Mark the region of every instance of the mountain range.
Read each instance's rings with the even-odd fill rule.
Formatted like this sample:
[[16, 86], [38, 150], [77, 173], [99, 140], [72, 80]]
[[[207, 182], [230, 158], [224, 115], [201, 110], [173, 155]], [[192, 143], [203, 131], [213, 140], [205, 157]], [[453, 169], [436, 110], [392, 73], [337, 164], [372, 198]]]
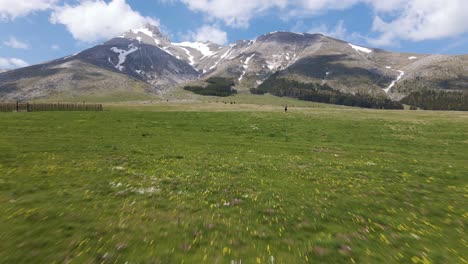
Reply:
[[26, 100], [52, 98], [71, 98], [79, 96], [108, 95], [118, 94], [131, 97], [137, 94], [157, 95], [190, 83], [199, 83], [213, 77], [228, 78], [234, 80], [235, 88], [238, 92], [249, 92], [251, 88], [256, 88], [274, 75], [274, 77], [301, 83], [311, 83], [328, 87], [345, 94], [363, 94], [388, 98], [395, 101], [403, 101], [411, 95], [423, 91], [457, 92], [465, 96], [468, 91], [468, 55], [455, 56], [407, 53], [398, 53], [355, 45], [351, 43], [319, 34], [284, 32], [272, 32], [263, 35], [254, 40], [243, 40], [224, 46], [208, 42], [190, 42], [174, 43], [155, 26], [148, 24], [136, 29], [130, 30], [101, 44], [73, 55], [36, 65], [0, 73], [0, 100]]

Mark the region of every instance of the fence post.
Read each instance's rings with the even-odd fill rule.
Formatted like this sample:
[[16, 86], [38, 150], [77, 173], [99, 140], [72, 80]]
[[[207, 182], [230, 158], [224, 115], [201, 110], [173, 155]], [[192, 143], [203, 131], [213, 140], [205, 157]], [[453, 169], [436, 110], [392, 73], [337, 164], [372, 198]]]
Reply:
[[14, 103], [10, 102], [11, 103], [0, 103], [0, 112], [5, 112], [6, 111], [10, 112], [14, 111], [19, 112], [23, 111], [27, 112], [44, 111], [103, 111], [103, 104], [85, 104], [63, 103], [31, 103], [27, 102], [21, 103], [19, 100]]

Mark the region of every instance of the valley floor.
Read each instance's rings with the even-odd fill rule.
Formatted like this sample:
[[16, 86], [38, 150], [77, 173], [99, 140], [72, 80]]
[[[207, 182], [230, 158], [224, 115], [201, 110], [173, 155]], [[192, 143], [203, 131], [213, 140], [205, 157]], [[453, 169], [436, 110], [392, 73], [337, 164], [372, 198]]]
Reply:
[[[260, 102], [256, 104], [245, 98], [232, 105], [228, 99], [209, 103], [163, 102], [107, 105], [105, 112], [62, 112], [0, 113], [0, 246], [0, 260], [5, 263], [48, 263], [53, 262], [98, 263], [394, 263], [466, 263], [468, 259], [466, 226], [468, 218], [467, 204], [468, 112], [390, 111], [370, 110], [314, 104], [296, 105], [291, 101]], [[284, 114], [283, 104], [288, 104], [290, 111]]]

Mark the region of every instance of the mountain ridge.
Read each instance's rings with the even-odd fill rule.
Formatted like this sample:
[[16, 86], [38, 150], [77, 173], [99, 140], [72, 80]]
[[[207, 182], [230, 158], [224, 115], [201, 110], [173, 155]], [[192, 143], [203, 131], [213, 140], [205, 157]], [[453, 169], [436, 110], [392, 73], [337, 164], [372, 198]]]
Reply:
[[[131, 81], [147, 83], [150, 88], [143, 89], [149, 94], [157, 94], [194, 81], [202, 81], [212, 77], [230, 78], [234, 80], [238, 91], [245, 92], [257, 87], [274, 74], [278, 73], [277, 78], [284, 78], [300, 82], [327, 85], [343, 93], [356, 94], [368, 94], [387, 97], [398, 101], [413, 92], [428, 89], [464, 91], [468, 89], [468, 55], [455, 56], [391, 52], [380, 49], [364, 47], [320, 34], [301, 33], [277, 31], [264, 34], [253, 40], [240, 40], [224, 46], [208, 42], [188, 42], [174, 43], [155, 26], [147, 24], [139, 28], [130, 30], [101, 44], [72, 55], [45, 63], [11, 71], [0, 74], [0, 98], [24, 100], [36, 98], [37, 94], [47, 98], [47, 92], [42, 88], [42, 93], [26, 92], [22, 90], [34, 91], [39, 80], [28, 78], [31, 71], [36, 71], [36, 75], [43, 76], [44, 80], [53, 79], [63, 69], [70, 69], [74, 64], [69, 62], [78, 61], [85, 63], [76, 65], [90, 65], [107, 70], [109, 75], [119, 74], [127, 76]], [[93, 80], [92, 76], [83, 76], [83, 82]], [[65, 86], [70, 76], [68, 75], [61, 79]]]

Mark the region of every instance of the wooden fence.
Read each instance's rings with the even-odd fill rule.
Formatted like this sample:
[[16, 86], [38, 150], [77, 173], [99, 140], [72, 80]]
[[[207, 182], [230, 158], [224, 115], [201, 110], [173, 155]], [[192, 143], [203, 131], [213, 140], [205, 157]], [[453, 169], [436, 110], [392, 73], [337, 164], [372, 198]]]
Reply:
[[103, 111], [102, 104], [68, 103], [21, 103], [0, 103], [0, 112], [27, 112], [48, 111]]

